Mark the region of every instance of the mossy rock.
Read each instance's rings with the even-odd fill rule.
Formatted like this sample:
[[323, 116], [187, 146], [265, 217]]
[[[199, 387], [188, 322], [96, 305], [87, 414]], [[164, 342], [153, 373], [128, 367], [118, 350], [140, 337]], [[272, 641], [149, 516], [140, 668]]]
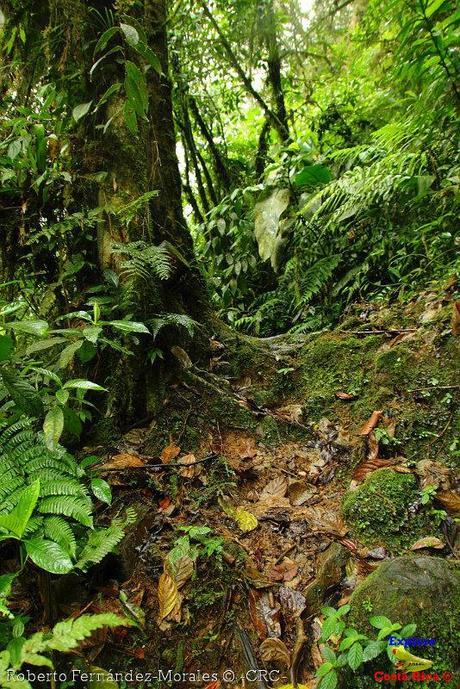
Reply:
[[370, 546], [383, 545], [393, 552], [397, 553], [413, 544], [419, 536], [436, 535], [439, 530], [430, 517], [427, 510], [417, 510], [420, 495], [415, 477], [411, 474], [399, 473], [391, 469], [384, 469], [373, 471], [357, 489], [346, 493], [343, 504], [343, 512], [345, 520], [351, 527], [354, 534], [363, 543]]
[[[385, 562], [358, 586], [350, 599], [351, 609], [347, 618], [347, 624], [372, 638], [376, 636], [376, 629], [370, 625], [369, 618], [373, 616], [384, 615], [394, 623], [398, 622], [403, 625], [415, 623], [417, 627], [414, 636], [435, 639], [436, 645], [410, 649], [413, 654], [433, 660], [432, 672], [447, 670], [460, 672], [460, 658], [458, 651], [460, 640], [460, 569], [457, 564], [438, 557], [412, 555], [400, 557]], [[365, 665], [366, 671], [348, 678], [347, 689], [361, 689], [366, 686], [375, 686], [374, 678], [369, 685], [365, 683], [373, 674]], [[385, 657], [381, 656], [375, 660], [375, 668], [380, 669], [390, 668]], [[404, 686], [413, 686], [411, 682]], [[424, 686], [419, 683], [415, 686]]]

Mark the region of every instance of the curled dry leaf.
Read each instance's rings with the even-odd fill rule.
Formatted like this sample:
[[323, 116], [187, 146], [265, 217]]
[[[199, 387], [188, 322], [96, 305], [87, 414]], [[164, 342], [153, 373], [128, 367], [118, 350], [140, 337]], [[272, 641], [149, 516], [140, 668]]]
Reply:
[[145, 462], [138, 457], [138, 456], [126, 453], [123, 453], [112, 456], [110, 460], [99, 466], [100, 470], [119, 470], [136, 467], [141, 467], [145, 465]]
[[452, 325], [452, 334], [455, 336], [460, 336], [460, 301], [453, 302]]
[[278, 476], [273, 479], [266, 485], [262, 491], [260, 496], [260, 500], [263, 501], [265, 498], [274, 496], [277, 497], [285, 497], [288, 487], [287, 479], [283, 476]]
[[288, 490], [288, 497], [291, 505], [296, 506], [300, 506], [304, 504], [314, 496], [316, 492], [316, 488], [309, 486], [304, 483], [300, 481], [294, 481], [289, 485]]
[[438, 500], [448, 512], [455, 515], [460, 513], [460, 496], [456, 493], [452, 491], [441, 491], [436, 493], [436, 500]]
[[381, 418], [383, 413], [381, 410], [378, 410], [373, 412], [369, 419], [366, 422], [360, 429], [358, 435], [364, 436], [368, 436], [374, 429], [378, 424]]
[[269, 638], [262, 642], [259, 649], [261, 658], [265, 662], [274, 662], [279, 663], [287, 667], [290, 667], [291, 659], [291, 655], [286, 645], [281, 639], [273, 638]]
[[[192, 478], [196, 475], [198, 468], [202, 465], [194, 466], [196, 459], [195, 454], [188, 454], [178, 459], [178, 463], [183, 464], [184, 468], [179, 471], [180, 475], [185, 478]], [[193, 466], [186, 466], [191, 465]]]
[[428, 548], [443, 549], [446, 545], [439, 538], [435, 537], [428, 536], [418, 540], [411, 546], [410, 550], [414, 551], [419, 549]]
[[158, 587], [158, 596], [160, 609], [159, 612], [159, 619], [163, 620], [169, 616], [180, 602], [178, 587], [172, 577], [165, 571], [159, 578]]
[[165, 464], [169, 463], [179, 455], [181, 448], [173, 443], [170, 443], [170, 445], [166, 446], [163, 450], [160, 455], [161, 462]]
[[356, 395], [350, 393], [339, 391], [335, 393], [335, 397], [341, 400], [346, 401], [351, 401], [356, 399]]
[[177, 560], [173, 565], [168, 560], [165, 564], [165, 567], [169, 575], [173, 578], [178, 590], [181, 589], [192, 575], [194, 571], [194, 563], [192, 559], [185, 555]]
[[360, 463], [353, 473], [352, 477], [354, 481], [361, 482], [369, 474], [378, 469], [383, 468], [387, 468], [396, 464], [394, 460], [389, 459], [369, 458]]
[[293, 561], [286, 557], [281, 563], [274, 565], [271, 569], [268, 574], [269, 578], [275, 581], [283, 581], [288, 582], [293, 580], [296, 576], [298, 572], [298, 565]]

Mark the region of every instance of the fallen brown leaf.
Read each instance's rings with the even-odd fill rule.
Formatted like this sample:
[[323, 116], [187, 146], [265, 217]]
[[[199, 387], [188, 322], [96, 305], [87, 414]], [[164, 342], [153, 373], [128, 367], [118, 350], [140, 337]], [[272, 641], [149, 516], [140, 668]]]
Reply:
[[159, 612], [159, 619], [163, 620], [169, 616], [174, 610], [180, 600], [179, 595], [178, 588], [175, 582], [167, 572], [165, 572], [159, 577], [158, 588], [158, 596], [160, 609]]
[[460, 302], [456, 301], [453, 305], [452, 322], [452, 334], [455, 336], [460, 336]]
[[287, 558], [285, 558], [282, 562], [273, 566], [270, 570], [268, 574], [269, 578], [275, 581], [283, 581], [287, 582], [293, 580], [297, 574], [298, 570], [298, 565], [293, 561]]
[[288, 487], [288, 483], [287, 479], [283, 476], [279, 476], [271, 480], [264, 488], [261, 493], [260, 498], [261, 501], [268, 497], [285, 497]]
[[389, 459], [385, 459], [373, 458], [371, 459], [366, 459], [356, 467], [352, 476], [352, 480], [359, 482], [363, 481], [366, 476], [376, 470], [381, 468], [385, 468], [396, 465], [396, 461]]
[[415, 542], [409, 549], [413, 551], [425, 548], [443, 549], [446, 545], [439, 538], [435, 537], [428, 536], [420, 539]]
[[111, 459], [98, 467], [101, 470], [119, 470], [136, 467], [141, 467], [145, 465], [145, 462], [141, 459], [138, 456], [126, 453], [123, 453], [112, 456]]
[[289, 485], [288, 490], [288, 497], [292, 506], [300, 506], [304, 504], [314, 496], [317, 490], [313, 486], [309, 486], [301, 481], [295, 481]]
[[435, 497], [443, 506], [449, 513], [454, 514], [460, 514], [460, 496], [456, 493], [452, 491], [441, 491], [436, 493]]
[[368, 436], [371, 432], [378, 424], [382, 416], [383, 412], [382, 410], [378, 410], [373, 412], [371, 416], [361, 428], [357, 434], [363, 436]]
[[176, 584], [178, 590], [181, 589], [192, 575], [194, 571], [194, 563], [192, 559], [186, 555], [177, 560], [174, 564], [167, 562], [165, 566], [169, 575], [171, 576]]
[[[178, 463], [183, 464], [185, 468], [184, 469], [180, 469], [179, 473], [182, 477], [187, 478], [192, 478], [196, 475], [198, 467], [194, 465], [196, 461], [196, 458], [194, 454], [188, 454], [178, 459]], [[191, 465], [193, 466], [186, 466]]]
[[290, 668], [291, 659], [291, 655], [285, 643], [281, 639], [273, 638], [269, 638], [262, 642], [259, 648], [261, 658], [265, 662], [276, 662]]
[[335, 397], [341, 400], [346, 401], [356, 400], [356, 395], [350, 393], [339, 391], [335, 393]]
[[161, 453], [160, 458], [162, 462], [166, 464], [170, 462], [178, 456], [181, 450], [182, 449], [173, 443], [165, 447]]

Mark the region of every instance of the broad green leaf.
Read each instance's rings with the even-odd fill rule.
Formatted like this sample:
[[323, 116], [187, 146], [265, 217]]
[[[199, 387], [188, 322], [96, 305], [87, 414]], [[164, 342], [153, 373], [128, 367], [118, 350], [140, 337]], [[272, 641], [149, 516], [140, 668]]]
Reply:
[[105, 480], [98, 478], [91, 480], [91, 489], [93, 493], [100, 501], [110, 505], [112, 501], [112, 494], [110, 486]]
[[391, 620], [384, 616], [372, 616], [369, 621], [372, 626], [378, 629], [382, 629], [388, 627], [390, 627], [392, 624]]
[[105, 391], [106, 389], [99, 385], [93, 382], [88, 380], [78, 379], [73, 379], [68, 381], [63, 385], [63, 389], [79, 389], [86, 390]]
[[108, 322], [108, 325], [110, 325], [116, 329], [123, 332], [130, 333], [132, 332], [150, 334], [150, 332], [147, 327], [143, 323], [131, 321], [118, 320]]
[[89, 111], [91, 107], [93, 101], [88, 101], [90, 102], [82, 103], [73, 108], [72, 115], [74, 120], [77, 122], [85, 116]]
[[143, 42], [139, 42], [136, 48], [137, 52], [142, 55], [142, 56], [157, 73], [161, 75], [162, 71], [161, 62], [155, 53], [147, 46]]
[[387, 643], [380, 641], [372, 641], [364, 648], [363, 655], [363, 663], [373, 659], [379, 655], [386, 649]]
[[36, 538], [25, 542], [26, 551], [28, 555], [35, 564], [42, 569], [51, 573], [58, 574], [65, 574], [69, 572], [73, 569], [73, 564], [68, 554], [59, 544], [49, 540], [40, 538]]
[[333, 670], [333, 666], [331, 662], [325, 662], [320, 666], [316, 672], [316, 677], [320, 678], [327, 674], [332, 668]]
[[94, 56], [100, 52], [105, 49], [107, 45], [113, 36], [119, 32], [119, 27], [111, 27], [105, 31], [99, 38], [94, 50]]
[[13, 340], [10, 336], [6, 335], [2, 335], [0, 338], [0, 361], [4, 361], [8, 359], [14, 348], [14, 344]]
[[21, 332], [41, 337], [47, 334], [49, 327], [48, 323], [43, 320], [25, 320], [21, 321], [14, 321], [6, 324], [6, 327], [12, 329], [17, 332]]
[[138, 135], [138, 129], [136, 112], [128, 100], [124, 103], [124, 115], [126, 124], [129, 131], [134, 135]]
[[332, 670], [322, 678], [318, 686], [318, 689], [335, 689], [338, 683], [338, 677], [336, 671]]
[[293, 184], [298, 187], [313, 187], [330, 182], [332, 178], [331, 172], [326, 166], [319, 164], [315, 164], [313, 165], [308, 165], [294, 177]]
[[407, 625], [402, 628], [400, 632], [400, 636], [404, 638], [411, 636], [415, 633], [417, 626], [417, 625], [413, 623]]
[[132, 26], [121, 22], [120, 27], [124, 35], [127, 42], [130, 46], [135, 48], [139, 42], [139, 34], [137, 30]]
[[23, 536], [38, 500], [40, 489], [40, 482], [37, 480], [22, 491], [15, 507], [9, 514], [4, 515], [0, 515], [0, 527], [10, 532], [20, 539]]
[[62, 408], [56, 405], [51, 409], [49, 410], [44, 419], [43, 428], [46, 446], [51, 450], [55, 449], [63, 432], [64, 424], [64, 417]]
[[62, 351], [59, 357], [58, 364], [58, 368], [66, 368], [72, 360], [77, 351], [79, 350], [83, 343], [83, 340], [79, 340], [81, 341], [74, 342], [65, 347]]
[[46, 350], [57, 345], [69, 341], [63, 337], [53, 337], [47, 339], [35, 342], [28, 347], [25, 352], [28, 356], [37, 352]]
[[348, 652], [347, 659], [349, 665], [352, 670], [356, 670], [363, 662], [363, 649], [360, 643], [357, 642], [353, 644]]
[[70, 394], [68, 390], [66, 390], [60, 389], [56, 391], [55, 396], [57, 400], [58, 400], [60, 404], [65, 405], [67, 404]]
[[146, 82], [144, 74], [141, 71], [134, 63], [129, 60], [125, 62], [126, 77], [125, 75], [125, 87], [127, 98], [131, 106], [139, 117], [143, 117], [147, 111], [148, 107], [148, 94]]

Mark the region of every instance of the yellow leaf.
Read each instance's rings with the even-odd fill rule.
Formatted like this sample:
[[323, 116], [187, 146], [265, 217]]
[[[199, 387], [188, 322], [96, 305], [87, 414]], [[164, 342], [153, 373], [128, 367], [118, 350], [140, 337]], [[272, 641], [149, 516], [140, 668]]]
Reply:
[[258, 521], [256, 517], [252, 514], [241, 507], [237, 507], [234, 513], [234, 517], [237, 522], [240, 529], [244, 532], [249, 532], [255, 529], [258, 525]]
[[158, 595], [160, 608], [159, 617], [160, 620], [165, 620], [175, 608], [179, 600], [179, 594], [177, 586], [173, 579], [168, 573], [164, 572], [159, 578], [158, 589]]

